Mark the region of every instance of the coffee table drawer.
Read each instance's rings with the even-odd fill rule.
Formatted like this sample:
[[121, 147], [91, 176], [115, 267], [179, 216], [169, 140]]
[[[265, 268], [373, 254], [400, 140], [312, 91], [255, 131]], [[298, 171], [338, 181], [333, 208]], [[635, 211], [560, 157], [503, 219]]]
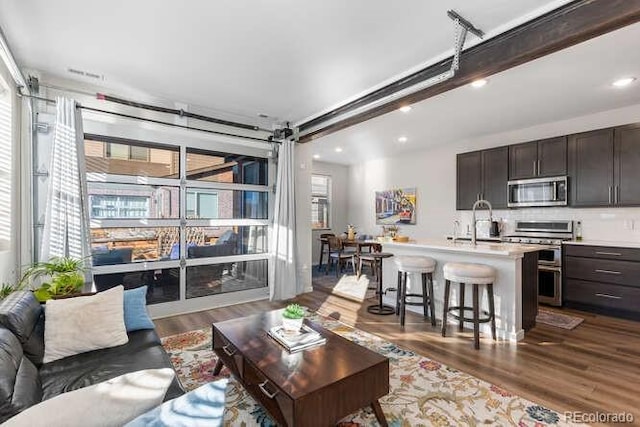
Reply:
[[238, 352], [236, 348], [225, 339], [215, 327], [213, 327], [213, 332], [212, 336], [213, 340], [213, 349], [216, 354], [223, 363], [237, 378], [242, 379], [243, 377], [244, 359], [241, 353]]
[[244, 367], [244, 376], [243, 381], [246, 388], [253, 397], [260, 402], [279, 425], [286, 425], [290, 426], [294, 425], [294, 401], [282, 390], [269, 380], [257, 369], [251, 363], [247, 362]]

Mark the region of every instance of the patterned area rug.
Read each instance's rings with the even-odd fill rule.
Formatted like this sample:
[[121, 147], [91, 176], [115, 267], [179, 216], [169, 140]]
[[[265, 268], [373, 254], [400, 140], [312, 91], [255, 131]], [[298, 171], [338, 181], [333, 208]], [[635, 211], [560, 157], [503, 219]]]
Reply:
[[536, 322], [568, 330], [572, 330], [584, 321], [584, 319], [579, 317], [565, 314], [559, 313], [555, 311], [539, 308], [538, 314], [536, 318]]
[[[376, 336], [351, 327], [333, 319], [314, 314], [309, 319], [322, 324], [326, 328], [356, 343], [376, 351], [390, 359], [390, 393], [379, 401], [390, 426], [402, 427], [432, 425], [439, 426], [485, 425], [520, 426], [569, 425], [559, 413], [519, 397], [499, 387], [395, 345]], [[203, 329], [163, 338], [163, 345], [168, 352], [184, 386], [190, 390], [215, 379], [211, 373], [217, 359], [211, 348], [211, 329]], [[225, 426], [253, 426], [267, 427], [276, 426], [261, 406], [231, 377], [226, 393]], [[344, 418], [338, 425], [343, 427], [372, 426], [379, 425], [371, 408], [365, 408]], [[230, 373], [224, 368], [220, 376], [229, 377]]]

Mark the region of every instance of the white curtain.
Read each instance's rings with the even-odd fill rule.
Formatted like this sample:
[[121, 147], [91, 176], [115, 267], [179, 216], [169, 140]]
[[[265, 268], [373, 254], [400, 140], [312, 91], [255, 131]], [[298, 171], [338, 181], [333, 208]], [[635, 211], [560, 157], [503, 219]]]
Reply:
[[272, 237], [271, 242], [271, 264], [269, 270], [270, 300], [278, 300], [292, 298], [303, 291], [297, 283], [296, 276], [296, 233], [294, 148], [296, 142], [289, 140], [283, 140], [280, 145], [278, 155], [277, 175]]
[[81, 114], [74, 99], [58, 97], [55, 125], [49, 170], [49, 183], [45, 221], [40, 253], [40, 261], [46, 261], [53, 257], [71, 257], [85, 260], [85, 265], [89, 268], [89, 224], [85, 166], [84, 145]]

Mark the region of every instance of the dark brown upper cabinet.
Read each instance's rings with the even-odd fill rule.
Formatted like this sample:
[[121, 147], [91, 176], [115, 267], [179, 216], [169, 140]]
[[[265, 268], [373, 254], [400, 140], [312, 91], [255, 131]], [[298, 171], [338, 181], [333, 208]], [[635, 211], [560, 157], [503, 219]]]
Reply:
[[599, 206], [609, 206], [614, 204], [614, 129], [604, 129], [569, 136], [568, 151], [571, 205], [588, 207]]
[[508, 156], [508, 147], [500, 147], [493, 149], [461, 154], [457, 155], [457, 183], [456, 206], [457, 210], [470, 210], [477, 199], [485, 199], [489, 201], [494, 209], [507, 207]]
[[473, 203], [479, 199], [482, 191], [482, 156], [480, 151], [457, 155], [457, 176], [456, 207], [457, 210], [468, 210], [472, 208]]
[[640, 124], [635, 124], [616, 128], [614, 132], [614, 193], [613, 197], [614, 203], [618, 206], [636, 206], [640, 205]]
[[525, 143], [509, 146], [509, 180], [543, 177], [562, 176], [567, 174], [567, 138], [563, 136], [534, 142]]
[[572, 206], [594, 207], [599, 206], [640, 206], [640, 148], [640, 124], [593, 131], [570, 136], [569, 143], [569, 165]]

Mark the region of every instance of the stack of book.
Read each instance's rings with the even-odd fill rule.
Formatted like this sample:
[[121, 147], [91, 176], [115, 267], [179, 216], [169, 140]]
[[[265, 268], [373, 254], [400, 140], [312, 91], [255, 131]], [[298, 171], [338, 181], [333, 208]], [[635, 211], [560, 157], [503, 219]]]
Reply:
[[326, 339], [316, 331], [305, 325], [303, 325], [300, 331], [294, 332], [286, 331], [281, 324], [270, 329], [268, 333], [269, 335], [291, 353], [297, 352], [302, 350], [321, 345], [326, 344]]

